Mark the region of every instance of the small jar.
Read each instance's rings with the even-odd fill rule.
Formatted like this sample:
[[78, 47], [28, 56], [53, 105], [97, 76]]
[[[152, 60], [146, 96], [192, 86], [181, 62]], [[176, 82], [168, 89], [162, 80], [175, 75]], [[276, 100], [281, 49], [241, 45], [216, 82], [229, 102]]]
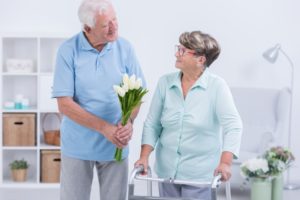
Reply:
[[15, 97], [15, 101], [14, 99], [15, 105], [15, 109], [22, 109], [22, 103], [23, 95], [21, 94], [17, 94]]
[[7, 109], [14, 109], [15, 107], [15, 103], [11, 101], [8, 101], [4, 102], [4, 108]]
[[22, 109], [28, 109], [29, 107], [29, 99], [23, 98], [22, 101]]

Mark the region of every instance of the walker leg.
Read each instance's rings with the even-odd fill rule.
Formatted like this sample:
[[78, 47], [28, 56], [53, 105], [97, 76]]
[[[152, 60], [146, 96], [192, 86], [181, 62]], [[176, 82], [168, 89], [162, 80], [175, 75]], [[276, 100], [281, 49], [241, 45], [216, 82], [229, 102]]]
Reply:
[[216, 188], [211, 188], [211, 200], [217, 200], [217, 197]]
[[230, 183], [228, 180], [225, 184], [226, 198], [226, 200], [231, 200], [231, 188]]

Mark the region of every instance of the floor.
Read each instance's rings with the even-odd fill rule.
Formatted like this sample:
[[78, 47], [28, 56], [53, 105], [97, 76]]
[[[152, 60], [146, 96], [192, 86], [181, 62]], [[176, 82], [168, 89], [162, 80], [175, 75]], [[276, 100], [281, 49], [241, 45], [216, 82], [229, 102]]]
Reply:
[[[250, 200], [250, 190], [248, 189], [240, 190], [242, 189], [236, 188], [232, 188], [231, 190], [232, 196], [232, 200]], [[284, 190], [283, 195], [283, 200], [291, 200], [300, 199], [296, 197], [300, 197], [300, 189], [296, 190]], [[222, 187], [219, 191], [218, 200], [227, 200], [225, 195], [225, 191]]]
[[[23, 200], [59, 200], [59, 190], [57, 189], [17, 189], [19, 190], [13, 189], [0, 189], [0, 199], [3, 200], [19, 200], [21, 196]], [[250, 200], [250, 190], [248, 189], [243, 190], [232, 188], [232, 200]], [[299, 190], [295, 190], [291, 191], [284, 190], [284, 196], [283, 200], [292, 200], [299, 199], [300, 195], [300, 188]], [[218, 192], [218, 200], [227, 200], [225, 196], [225, 190], [221, 187]], [[91, 200], [99, 200], [99, 194], [98, 192], [94, 192], [91, 196]]]

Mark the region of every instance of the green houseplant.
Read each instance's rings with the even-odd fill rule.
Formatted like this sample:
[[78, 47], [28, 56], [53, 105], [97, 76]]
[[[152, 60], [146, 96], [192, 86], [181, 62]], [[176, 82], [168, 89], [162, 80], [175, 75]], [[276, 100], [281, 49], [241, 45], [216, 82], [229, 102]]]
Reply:
[[249, 180], [251, 184], [251, 200], [271, 200], [271, 180], [269, 174], [269, 169], [268, 162], [266, 159], [262, 158], [255, 158], [247, 160], [241, 164], [241, 175], [245, 178]]
[[276, 146], [278, 147], [273, 147], [266, 151], [264, 155], [262, 156], [268, 161], [269, 171], [269, 175], [273, 177], [272, 182], [272, 200], [282, 200], [283, 198], [283, 175], [282, 175], [285, 170], [290, 167], [295, 158], [291, 151], [287, 149], [280, 146]]
[[11, 163], [10, 164], [11, 171], [12, 173], [12, 177], [13, 181], [19, 182], [23, 182], [26, 181], [27, 175], [27, 170], [29, 166], [29, 165], [26, 160], [22, 159], [23, 160], [15, 160]]

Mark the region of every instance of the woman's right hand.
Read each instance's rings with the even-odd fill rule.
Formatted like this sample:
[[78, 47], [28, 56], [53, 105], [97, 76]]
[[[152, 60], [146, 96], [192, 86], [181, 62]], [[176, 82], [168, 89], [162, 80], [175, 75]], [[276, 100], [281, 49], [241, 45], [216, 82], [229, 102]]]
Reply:
[[143, 166], [144, 170], [142, 173], [142, 175], [147, 175], [148, 169], [148, 158], [142, 157], [140, 157], [140, 159], [136, 161], [134, 165], [135, 167], [142, 166]]

